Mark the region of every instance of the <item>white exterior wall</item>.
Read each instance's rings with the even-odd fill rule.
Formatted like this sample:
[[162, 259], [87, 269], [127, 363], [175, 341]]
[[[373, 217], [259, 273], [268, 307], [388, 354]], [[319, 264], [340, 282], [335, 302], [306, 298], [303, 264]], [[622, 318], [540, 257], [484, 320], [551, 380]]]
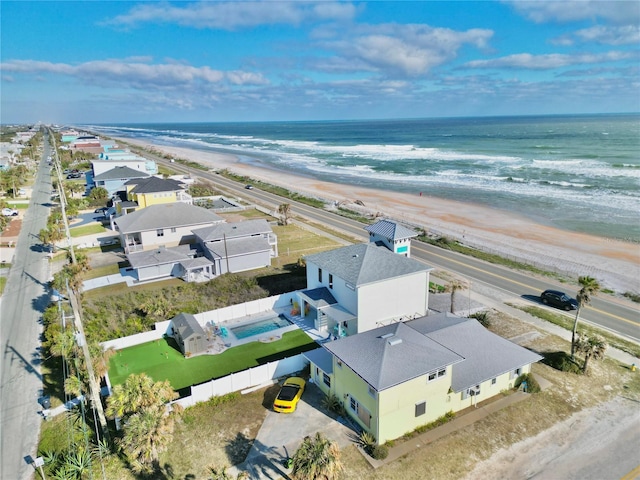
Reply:
[[356, 290], [347, 287], [345, 280], [333, 275], [333, 288], [329, 288], [329, 271], [323, 270], [322, 274], [322, 282], [318, 282], [318, 266], [312, 263], [307, 263], [307, 289], [312, 289], [322, 287], [326, 287], [342, 307], [357, 316], [358, 314], [358, 306]]
[[362, 286], [358, 290], [358, 305], [357, 309], [358, 323], [358, 333], [370, 330], [403, 317], [425, 316], [427, 312], [428, 298], [428, 282], [429, 276], [428, 272], [419, 272], [414, 274], [393, 279], [389, 281]]
[[136, 161], [114, 160], [92, 161], [92, 168], [94, 176], [95, 177], [116, 167], [123, 167], [125, 166], [141, 172], [148, 173], [146, 164], [146, 160], [142, 159]]

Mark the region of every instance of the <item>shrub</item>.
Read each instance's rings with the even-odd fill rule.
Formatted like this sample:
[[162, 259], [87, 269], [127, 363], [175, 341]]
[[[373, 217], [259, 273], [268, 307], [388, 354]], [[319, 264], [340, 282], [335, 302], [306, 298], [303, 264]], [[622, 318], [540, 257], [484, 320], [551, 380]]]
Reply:
[[374, 459], [381, 460], [385, 459], [388, 455], [388, 449], [386, 445], [375, 445], [371, 450], [370, 454]]
[[471, 315], [470, 314], [470, 318], [474, 318], [475, 319], [482, 325], [486, 328], [490, 327], [491, 323], [491, 320], [487, 311], [480, 311], [482, 312], [477, 312]]
[[359, 443], [366, 452], [370, 454], [370, 453], [376, 445], [376, 438], [370, 432], [364, 431], [360, 433], [358, 439]]
[[571, 359], [570, 355], [563, 351], [559, 351], [555, 352], [549, 352], [543, 353], [544, 358], [541, 362], [559, 371], [572, 373], [579, 374], [581, 373], [581, 368], [575, 361]]
[[517, 389], [521, 386], [523, 382], [526, 382], [526, 393], [539, 393], [541, 390], [540, 386], [535, 378], [531, 373], [527, 373], [519, 376], [515, 383], [515, 388]]
[[343, 406], [340, 402], [337, 396], [331, 394], [326, 396], [322, 399], [321, 403], [323, 407], [339, 416], [345, 417], [346, 413]]

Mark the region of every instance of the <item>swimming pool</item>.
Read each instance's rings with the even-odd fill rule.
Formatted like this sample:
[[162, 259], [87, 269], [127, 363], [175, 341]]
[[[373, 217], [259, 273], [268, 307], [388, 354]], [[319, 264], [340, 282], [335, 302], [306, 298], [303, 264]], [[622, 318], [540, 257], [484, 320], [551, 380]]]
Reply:
[[280, 315], [264, 319], [251, 323], [235, 327], [230, 327], [231, 332], [235, 335], [237, 339], [242, 339], [288, 326], [292, 324], [282, 313]]

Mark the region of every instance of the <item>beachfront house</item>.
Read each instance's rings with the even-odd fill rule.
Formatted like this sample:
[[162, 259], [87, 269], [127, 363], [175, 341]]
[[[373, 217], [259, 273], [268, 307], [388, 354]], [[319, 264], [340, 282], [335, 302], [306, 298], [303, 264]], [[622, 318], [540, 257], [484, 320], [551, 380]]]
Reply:
[[307, 289], [297, 292], [298, 313], [312, 320], [315, 329], [327, 332], [336, 336], [353, 335], [373, 329], [386, 324], [427, 315], [430, 272], [432, 268], [410, 258], [395, 254], [386, 248], [367, 243], [353, 245], [306, 256]]
[[457, 412], [500, 394], [502, 390], [512, 388], [520, 375], [531, 372], [531, 364], [543, 358], [538, 355], [488, 331], [474, 319], [454, 317], [446, 313], [388, 325], [324, 344], [318, 349], [304, 354], [310, 362], [312, 380], [325, 394], [335, 396], [355, 422], [364, 430], [372, 434], [379, 444], [395, 439], [450, 412]]
[[157, 167], [154, 161], [145, 159], [141, 157], [137, 160], [95, 160], [91, 161], [91, 169], [85, 173], [88, 192], [89, 191], [96, 186], [94, 178], [116, 167], [127, 167], [134, 170], [145, 173], [149, 176], [152, 175], [157, 174]]
[[180, 202], [153, 205], [122, 216], [116, 217], [113, 221], [120, 234], [121, 242], [125, 249], [125, 253], [129, 253], [155, 249], [161, 246], [168, 247], [191, 243], [195, 241], [193, 230], [199, 228], [208, 227], [224, 222], [223, 218], [207, 209]]
[[94, 187], [101, 187], [106, 189], [110, 197], [117, 193], [116, 192], [124, 190], [127, 182], [134, 179], [140, 179], [149, 177], [149, 174], [126, 166], [117, 166], [94, 177], [93, 178]]
[[271, 259], [278, 256], [277, 237], [268, 222], [264, 218], [232, 223], [222, 223], [211, 226], [193, 230], [197, 243], [201, 246], [205, 256], [213, 262], [215, 266], [214, 270], [217, 275], [229, 272], [240, 272], [265, 267], [271, 265]]
[[183, 354], [188, 357], [205, 351], [207, 347], [207, 340], [205, 331], [193, 315], [186, 313], [181, 313], [171, 320], [170, 332], [173, 339], [175, 340]]
[[369, 232], [370, 242], [379, 246], [383, 246], [395, 253], [410, 257], [411, 238], [417, 237], [418, 234], [412, 230], [396, 222], [389, 220], [380, 220], [373, 224], [364, 228]]

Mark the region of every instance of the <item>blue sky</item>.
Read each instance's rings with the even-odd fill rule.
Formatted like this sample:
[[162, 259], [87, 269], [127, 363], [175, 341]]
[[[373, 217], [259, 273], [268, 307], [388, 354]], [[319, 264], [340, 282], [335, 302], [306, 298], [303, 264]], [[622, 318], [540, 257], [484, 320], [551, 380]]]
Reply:
[[4, 1], [0, 2], [1, 61], [0, 122], [5, 123], [106, 123], [301, 120], [640, 112], [640, 1], [569, 1], [347, 2], [267, 1], [205, 2]]

